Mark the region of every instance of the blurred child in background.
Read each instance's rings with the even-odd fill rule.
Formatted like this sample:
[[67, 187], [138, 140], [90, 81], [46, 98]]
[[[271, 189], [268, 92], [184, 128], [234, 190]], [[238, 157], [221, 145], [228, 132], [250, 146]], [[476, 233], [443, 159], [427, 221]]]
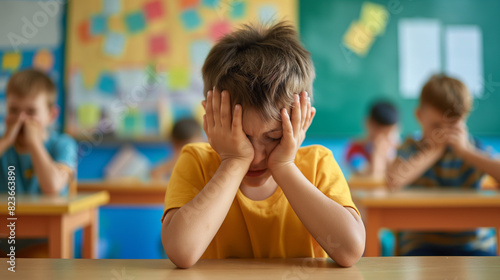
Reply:
[[398, 122], [399, 118], [397, 109], [390, 102], [377, 102], [372, 105], [368, 118], [365, 123], [366, 129], [366, 138], [352, 142], [347, 151], [346, 156], [346, 160], [350, 168], [356, 176], [368, 177], [376, 179], [381, 179], [385, 178], [386, 168], [394, 159], [399, 139]]
[[[416, 111], [416, 116], [422, 130], [422, 139], [416, 139], [408, 138], [398, 149], [397, 158], [388, 170], [387, 182], [389, 187], [394, 190], [412, 187], [438, 187], [446, 189], [460, 188], [479, 189], [482, 178], [488, 174], [500, 182], [500, 161], [491, 158], [485, 151], [483, 145], [478, 141], [469, 135], [466, 121], [471, 108], [473, 100], [466, 86], [459, 80], [443, 75], [434, 75], [424, 86], [421, 92], [419, 105]], [[399, 245], [399, 254], [409, 256], [455, 256], [464, 255], [485, 256], [496, 255], [496, 239], [493, 231], [486, 229], [478, 229], [469, 231], [439, 232], [426, 232], [408, 231], [400, 232]]]
[[200, 142], [204, 142], [201, 131], [202, 130], [200, 125], [195, 119], [191, 118], [185, 118], [180, 120], [175, 123], [171, 133], [171, 141], [173, 149], [173, 154], [171, 158], [167, 161], [159, 165], [152, 170], [150, 174], [152, 180], [168, 180], [169, 177], [178, 158], [181, 153], [182, 147], [187, 144], [191, 143]]

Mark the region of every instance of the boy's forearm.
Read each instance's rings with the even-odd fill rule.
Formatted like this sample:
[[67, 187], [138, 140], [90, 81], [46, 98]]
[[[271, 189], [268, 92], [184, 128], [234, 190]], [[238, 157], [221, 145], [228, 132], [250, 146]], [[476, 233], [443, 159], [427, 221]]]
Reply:
[[361, 218], [356, 214], [351, 213], [347, 208], [332, 200], [324, 194], [305, 177], [297, 167], [293, 164], [273, 172], [273, 177], [283, 191], [294, 211], [310, 233], [322, 247], [332, 259], [342, 266], [352, 266], [361, 256], [364, 250], [365, 240], [365, 230]]
[[410, 184], [416, 180], [438, 160], [442, 153], [440, 150], [425, 150], [417, 153], [411, 157], [407, 160], [401, 159], [403, 158], [398, 158], [392, 163], [387, 172], [387, 184], [390, 189], [399, 189]]
[[460, 153], [460, 157], [461, 155], [465, 161], [474, 166], [480, 170], [494, 178], [498, 182], [500, 182], [500, 161], [490, 158], [484, 154], [479, 150], [472, 148], [473, 149], [466, 150]]
[[249, 164], [244, 163], [240, 161], [230, 160], [222, 162], [214, 176], [207, 184], [190, 202], [178, 209], [166, 227], [162, 231], [162, 239], [166, 241], [164, 245], [166, 253], [173, 262], [182, 267], [188, 267], [194, 264], [202, 255], [216, 234], [225, 218], [232, 204], [240, 184], [248, 169]]
[[42, 193], [47, 194], [58, 194], [67, 183], [68, 179], [67, 174], [62, 174], [61, 170], [57, 167], [49, 154], [45, 148], [42, 142], [33, 145], [30, 149], [30, 154], [31, 156], [35, 174], [36, 174]]

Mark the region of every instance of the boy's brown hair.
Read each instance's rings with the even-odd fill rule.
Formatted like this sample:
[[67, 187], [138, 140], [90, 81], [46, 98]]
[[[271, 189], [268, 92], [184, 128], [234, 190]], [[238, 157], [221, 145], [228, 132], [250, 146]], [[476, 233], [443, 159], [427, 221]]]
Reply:
[[312, 99], [312, 85], [315, 75], [313, 64], [308, 51], [303, 47], [293, 26], [285, 22], [280, 22], [272, 26], [268, 27], [258, 25], [243, 25], [241, 29], [226, 35], [210, 50], [202, 69], [202, 74], [204, 82], [204, 95], [215, 86], [219, 91], [226, 90], [230, 93], [232, 109], [238, 103], [244, 108], [253, 108], [266, 121], [272, 119], [281, 121], [280, 112], [281, 108], [288, 108], [293, 101], [293, 95], [306, 90]]
[[15, 95], [22, 98], [30, 96], [34, 96], [43, 93], [47, 95], [47, 99], [49, 107], [53, 106], [55, 102], [56, 98], [56, 88], [54, 84], [50, 78], [44, 73], [38, 70], [34, 69], [27, 69], [18, 72], [12, 75], [8, 82], [6, 89], [6, 93], [7, 97], [10, 95]]
[[420, 99], [420, 105], [429, 105], [442, 112], [449, 118], [460, 118], [466, 115], [470, 111], [472, 104], [472, 98], [466, 86], [460, 81], [442, 74], [437, 75], [433, 75], [422, 89]]

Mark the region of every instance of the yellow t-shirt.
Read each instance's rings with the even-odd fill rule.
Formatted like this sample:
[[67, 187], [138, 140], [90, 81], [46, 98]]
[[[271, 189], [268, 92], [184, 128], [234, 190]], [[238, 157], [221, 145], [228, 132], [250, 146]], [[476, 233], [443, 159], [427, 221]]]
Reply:
[[[279, 186], [273, 194], [264, 200], [256, 201], [249, 199], [239, 189], [225, 219], [216, 235], [201, 258], [277, 258], [312, 257], [327, 257], [327, 255], [298, 218]], [[182, 207], [197, 195], [213, 176], [220, 165], [220, 156], [206, 143], [187, 144], [183, 149], [171, 176], [166, 193], [164, 217], [168, 210]], [[349, 189], [345, 179], [331, 152], [323, 146], [316, 145], [300, 148], [297, 153], [295, 163], [307, 179], [326, 195], [341, 205], [351, 207], [357, 210], [351, 198]]]

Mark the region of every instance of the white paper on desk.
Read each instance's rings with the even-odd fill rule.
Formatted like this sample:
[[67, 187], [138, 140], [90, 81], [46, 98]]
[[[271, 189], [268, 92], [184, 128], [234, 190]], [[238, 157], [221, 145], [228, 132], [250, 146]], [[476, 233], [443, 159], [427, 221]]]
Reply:
[[483, 65], [482, 42], [482, 32], [478, 25], [453, 25], [451, 26], [447, 26], [445, 30], [445, 73], [460, 80], [466, 84], [473, 97], [480, 97], [483, 92]]
[[403, 97], [408, 98], [418, 98], [421, 88], [430, 76], [441, 72], [440, 36], [441, 28], [439, 21], [434, 19], [401, 19], [398, 23], [399, 70], [399, 88]]

